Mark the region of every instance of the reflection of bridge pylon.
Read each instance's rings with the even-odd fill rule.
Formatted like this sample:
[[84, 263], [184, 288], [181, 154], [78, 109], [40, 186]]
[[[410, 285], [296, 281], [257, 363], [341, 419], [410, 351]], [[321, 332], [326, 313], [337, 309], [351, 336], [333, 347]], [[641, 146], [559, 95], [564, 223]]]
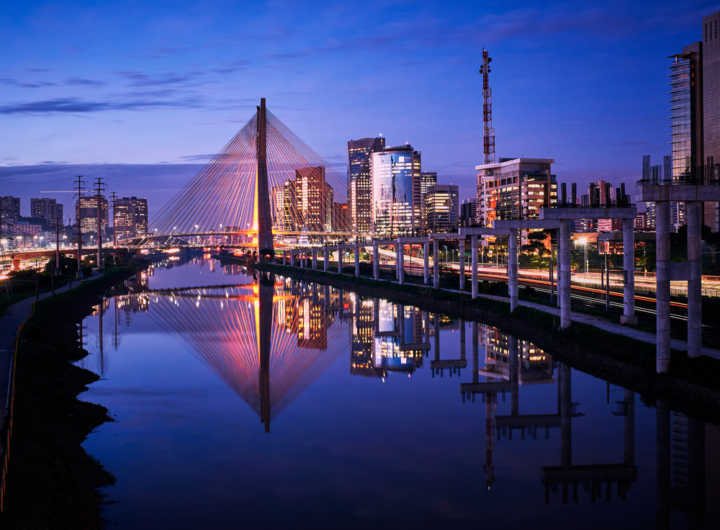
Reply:
[[[255, 283], [231, 288], [224, 286], [213, 291], [212, 286], [200, 289], [180, 288], [176, 294], [171, 290], [149, 291], [152, 299], [148, 313], [160, 326], [181, 336], [190, 344], [194, 352], [255, 410], [268, 432], [271, 420], [305, 389], [333, 360], [336, 352], [326, 349], [302, 347], [299, 343], [296, 305], [297, 297], [286, 294], [282, 284], [274, 285], [274, 276], [259, 273]], [[132, 296], [148, 296], [147, 292]]]

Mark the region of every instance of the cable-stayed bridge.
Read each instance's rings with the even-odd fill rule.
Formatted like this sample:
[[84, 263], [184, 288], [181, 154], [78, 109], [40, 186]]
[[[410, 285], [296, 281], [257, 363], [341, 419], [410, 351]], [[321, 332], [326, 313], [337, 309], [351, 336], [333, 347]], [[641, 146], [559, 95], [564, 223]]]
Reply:
[[291, 235], [326, 236], [330, 234], [347, 237], [353, 235], [347, 222], [333, 222], [334, 206], [334, 189], [326, 180], [327, 163], [266, 108], [263, 97], [255, 114], [215, 157], [184, 187], [161, 208], [151, 226], [150, 236], [135, 244], [146, 245], [172, 238], [183, 246], [196, 246], [219, 243], [242, 247], [247, 246], [266, 251], [273, 249], [273, 235]]

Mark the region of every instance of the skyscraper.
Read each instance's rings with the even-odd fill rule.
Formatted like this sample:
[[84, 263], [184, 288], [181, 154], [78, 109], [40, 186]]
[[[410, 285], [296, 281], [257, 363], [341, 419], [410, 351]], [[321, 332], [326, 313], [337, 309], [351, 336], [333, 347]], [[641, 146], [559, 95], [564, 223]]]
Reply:
[[476, 166], [477, 176], [477, 208], [478, 222], [481, 226], [492, 227], [496, 219], [525, 219], [538, 218], [541, 207], [549, 207], [557, 204], [557, 188], [556, 177], [551, 172], [552, 159], [517, 158], [502, 158], [499, 162], [480, 165]]
[[[80, 198], [76, 203], [76, 217], [79, 221], [80, 226], [80, 230], [83, 235], [88, 234], [95, 234], [97, 231], [97, 215], [98, 197], [93, 195]], [[108, 224], [108, 201], [104, 196], [100, 196], [100, 203], [101, 227], [103, 233], [106, 232]]]
[[56, 202], [56, 199], [48, 198], [31, 198], [30, 202], [31, 210], [31, 217], [34, 217], [43, 219], [46, 227], [53, 229], [55, 228], [57, 219], [59, 219], [62, 226], [63, 210], [63, 205]]
[[458, 224], [458, 217], [459, 197], [458, 186], [454, 185], [436, 185], [428, 190], [425, 196], [425, 225], [429, 231], [436, 232], [445, 232], [456, 231]]
[[477, 215], [477, 199], [475, 198], [466, 199], [461, 205], [460, 218], [459, 222], [461, 226], [467, 227], [472, 226], [476, 223]]
[[[720, 11], [702, 18], [702, 40], [684, 47], [681, 53], [672, 56], [670, 70], [672, 145], [672, 175], [674, 183], [718, 183], [720, 179]], [[717, 202], [704, 202], [703, 222], [714, 231], [720, 230], [720, 218]], [[684, 224], [684, 203], [676, 203], [672, 208], [674, 224], [676, 228]]]
[[297, 169], [295, 173], [295, 185], [297, 196], [297, 206], [302, 225], [305, 230], [316, 231], [330, 231], [332, 222], [333, 188], [327, 184], [325, 177], [325, 167], [319, 166]]
[[[422, 172], [420, 180], [420, 198], [421, 218], [423, 223], [425, 223], [427, 216], [425, 209], [425, 198], [429, 190], [437, 184], [437, 172]], [[427, 226], [423, 224], [423, 228], [427, 229]]]
[[349, 205], [346, 203], [333, 202], [333, 211], [332, 230], [338, 232], [352, 231], [352, 222]]
[[703, 22], [702, 60], [702, 98], [703, 120], [703, 152], [705, 159], [708, 180], [716, 181], [720, 180], [720, 11], [704, 17]]
[[642, 164], [642, 180], [650, 180], [651, 155], [643, 155]]
[[115, 200], [113, 206], [113, 227], [115, 235], [117, 239], [129, 239], [147, 234], [148, 220], [148, 213], [147, 200], [135, 197], [123, 197]]
[[287, 180], [283, 185], [274, 186], [271, 193], [273, 218], [273, 226], [279, 230], [292, 231], [300, 230], [301, 225], [301, 221], [297, 204], [297, 196], [295, 180]]
[[371, 156], [372, 206], [372, 224], [374, 233], [392, 235], [411, 234], [418, 228], [420, 205], [415, 203], [415, 191], [419, 196], [420, 170], [420, 153], [414, 150], [410, 144], [397, 147], [391, 147], [379, 152], [373, 152]]
[[20, 215], [20, 198], [11, 196], [2, 196], [0, 199], [0, 233], [7, 235], [14, 235]]
[[[702, 67], [703, 99], [703, 154], [705, 158], [705, 181], [715, 183], [720, 182], [720, 11], [703, 18], [703, 48]], [[705, 202], [704, 207], [704, 224], [709, 226], [713, 232], [720, 231], [720, 214], [718, 202]]]
[[372, 188], [370, 170], [370, 157], [373, 152], [382, 151], [385, 147], [385, 138], [381, 137], [348, 140], [348, 203], [352, 220], [352, 227], [354, 231], [363, 232], [369, 232], [371, 228], [372, 211]]
[[686, 182], [693, 183], [697, 181], [703, 159], [702, 150], [702, 43], [698, 42], [684, 47], [682, 52], [673, 56], [670, 68], [671, 124], [672, 166], [672, 176], [673, 182], [678, 183]]

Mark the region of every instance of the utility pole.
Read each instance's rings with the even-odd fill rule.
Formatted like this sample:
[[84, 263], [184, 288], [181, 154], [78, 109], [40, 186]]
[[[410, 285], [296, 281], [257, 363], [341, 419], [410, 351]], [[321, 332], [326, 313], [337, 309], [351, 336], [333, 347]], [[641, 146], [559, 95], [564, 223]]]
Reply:
[[60, 253], [60, 229], [61, 217], [56, 213], [56, 242], [55, 265], [55, 276], [59, 276], [61, 274]]
[[81, 209], [80, 204], [83, 192], [85, 188], [84, 181], [84, 177], [78, 175], [76, 178], [77, 203], [76, 210], [77, 234], [77, 279], [80, 280], [82, 275], [81, 269], [82, 255], [82, 235], [80, 218], [81, 220]]
[[483, 88], [482, 92], [483, 102], [483, 143], [484, 163], [487, 164], [494, 161], [495, 149], [495, 139], [494, 130], [492, 126], [492, 101], [491, 90], [489, 84], [490, 63], [492, 59], [490, 58], [487, 50], [483, 48], [482, 53], [483, 63], [479, 70], [483, 77]]
[[102, 270], [102, 197], [102, 193], [105, 188], [102, 177], [97, 177], [95, 183], [95, 184], [97, 215], [97, 253], [96, 260], [98, 271]]
[[113, 211], [113, 247], [117, 249], [117, 231], [115, 221], [115, 215], [114, 217], [116, 207], [117, 195], [114, 191], [111, 194], [112, 203]]

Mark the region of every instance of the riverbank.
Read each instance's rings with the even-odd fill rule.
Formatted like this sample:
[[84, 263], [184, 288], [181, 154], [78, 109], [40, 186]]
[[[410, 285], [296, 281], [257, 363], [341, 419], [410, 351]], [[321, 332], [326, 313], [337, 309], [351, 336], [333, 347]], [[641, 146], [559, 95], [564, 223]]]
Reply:
[[312, 281], [354, 291], [363, 296], [384, 298], [397, 303], [416, 306], [422, 309], [468, 320], [477, 320], [497, 327], [505, 332], [531, 341], [558, 359], [576, 368], [642, 394], [648, 402], [659, 398], [671, 400], [678, 410], [710, 417], [720, 422], [720, 360], [703, 357], [690, 359], [684, 352], [673, 350], [669, 373], [656, 374], [655, 345], [622, 335], [616, 334], [585, 323], [574, 322], [568, 330], [558, 330], [559, 318], [553, 314], [530, 307], [522, 306], [510, 314], [508, 303], [491, 297], [472, 299], [469, 295], [439, 290], [416, 284], [399, 284], [384, 280], [375, 280], [308, 269], [302, 269], [269, 263], [256, 265], [261, 269], [303, 280]]
[[102, 466], [85, 452], [81, 444], [92, 430], [110, 419], [104, 407], [76, 399], [99, 376], [72, 364], [88, 354], [79, 342], [77, 323], [90, 314], [104, 292], [141, 269], [145, 264], [133, 263], [129, 266], [111, 270], [72, 289], [37, 302], [32, 315], [23, 325], [17, 341], [10, 415], [7, 424], [10, 434], [9, 454], [6, 479], [4, 484], [6, 493], [4, 518], [9, 528], [101, 528], [100, 512], [102, 497], [97, 488], [113, 483], [114, 479]]

